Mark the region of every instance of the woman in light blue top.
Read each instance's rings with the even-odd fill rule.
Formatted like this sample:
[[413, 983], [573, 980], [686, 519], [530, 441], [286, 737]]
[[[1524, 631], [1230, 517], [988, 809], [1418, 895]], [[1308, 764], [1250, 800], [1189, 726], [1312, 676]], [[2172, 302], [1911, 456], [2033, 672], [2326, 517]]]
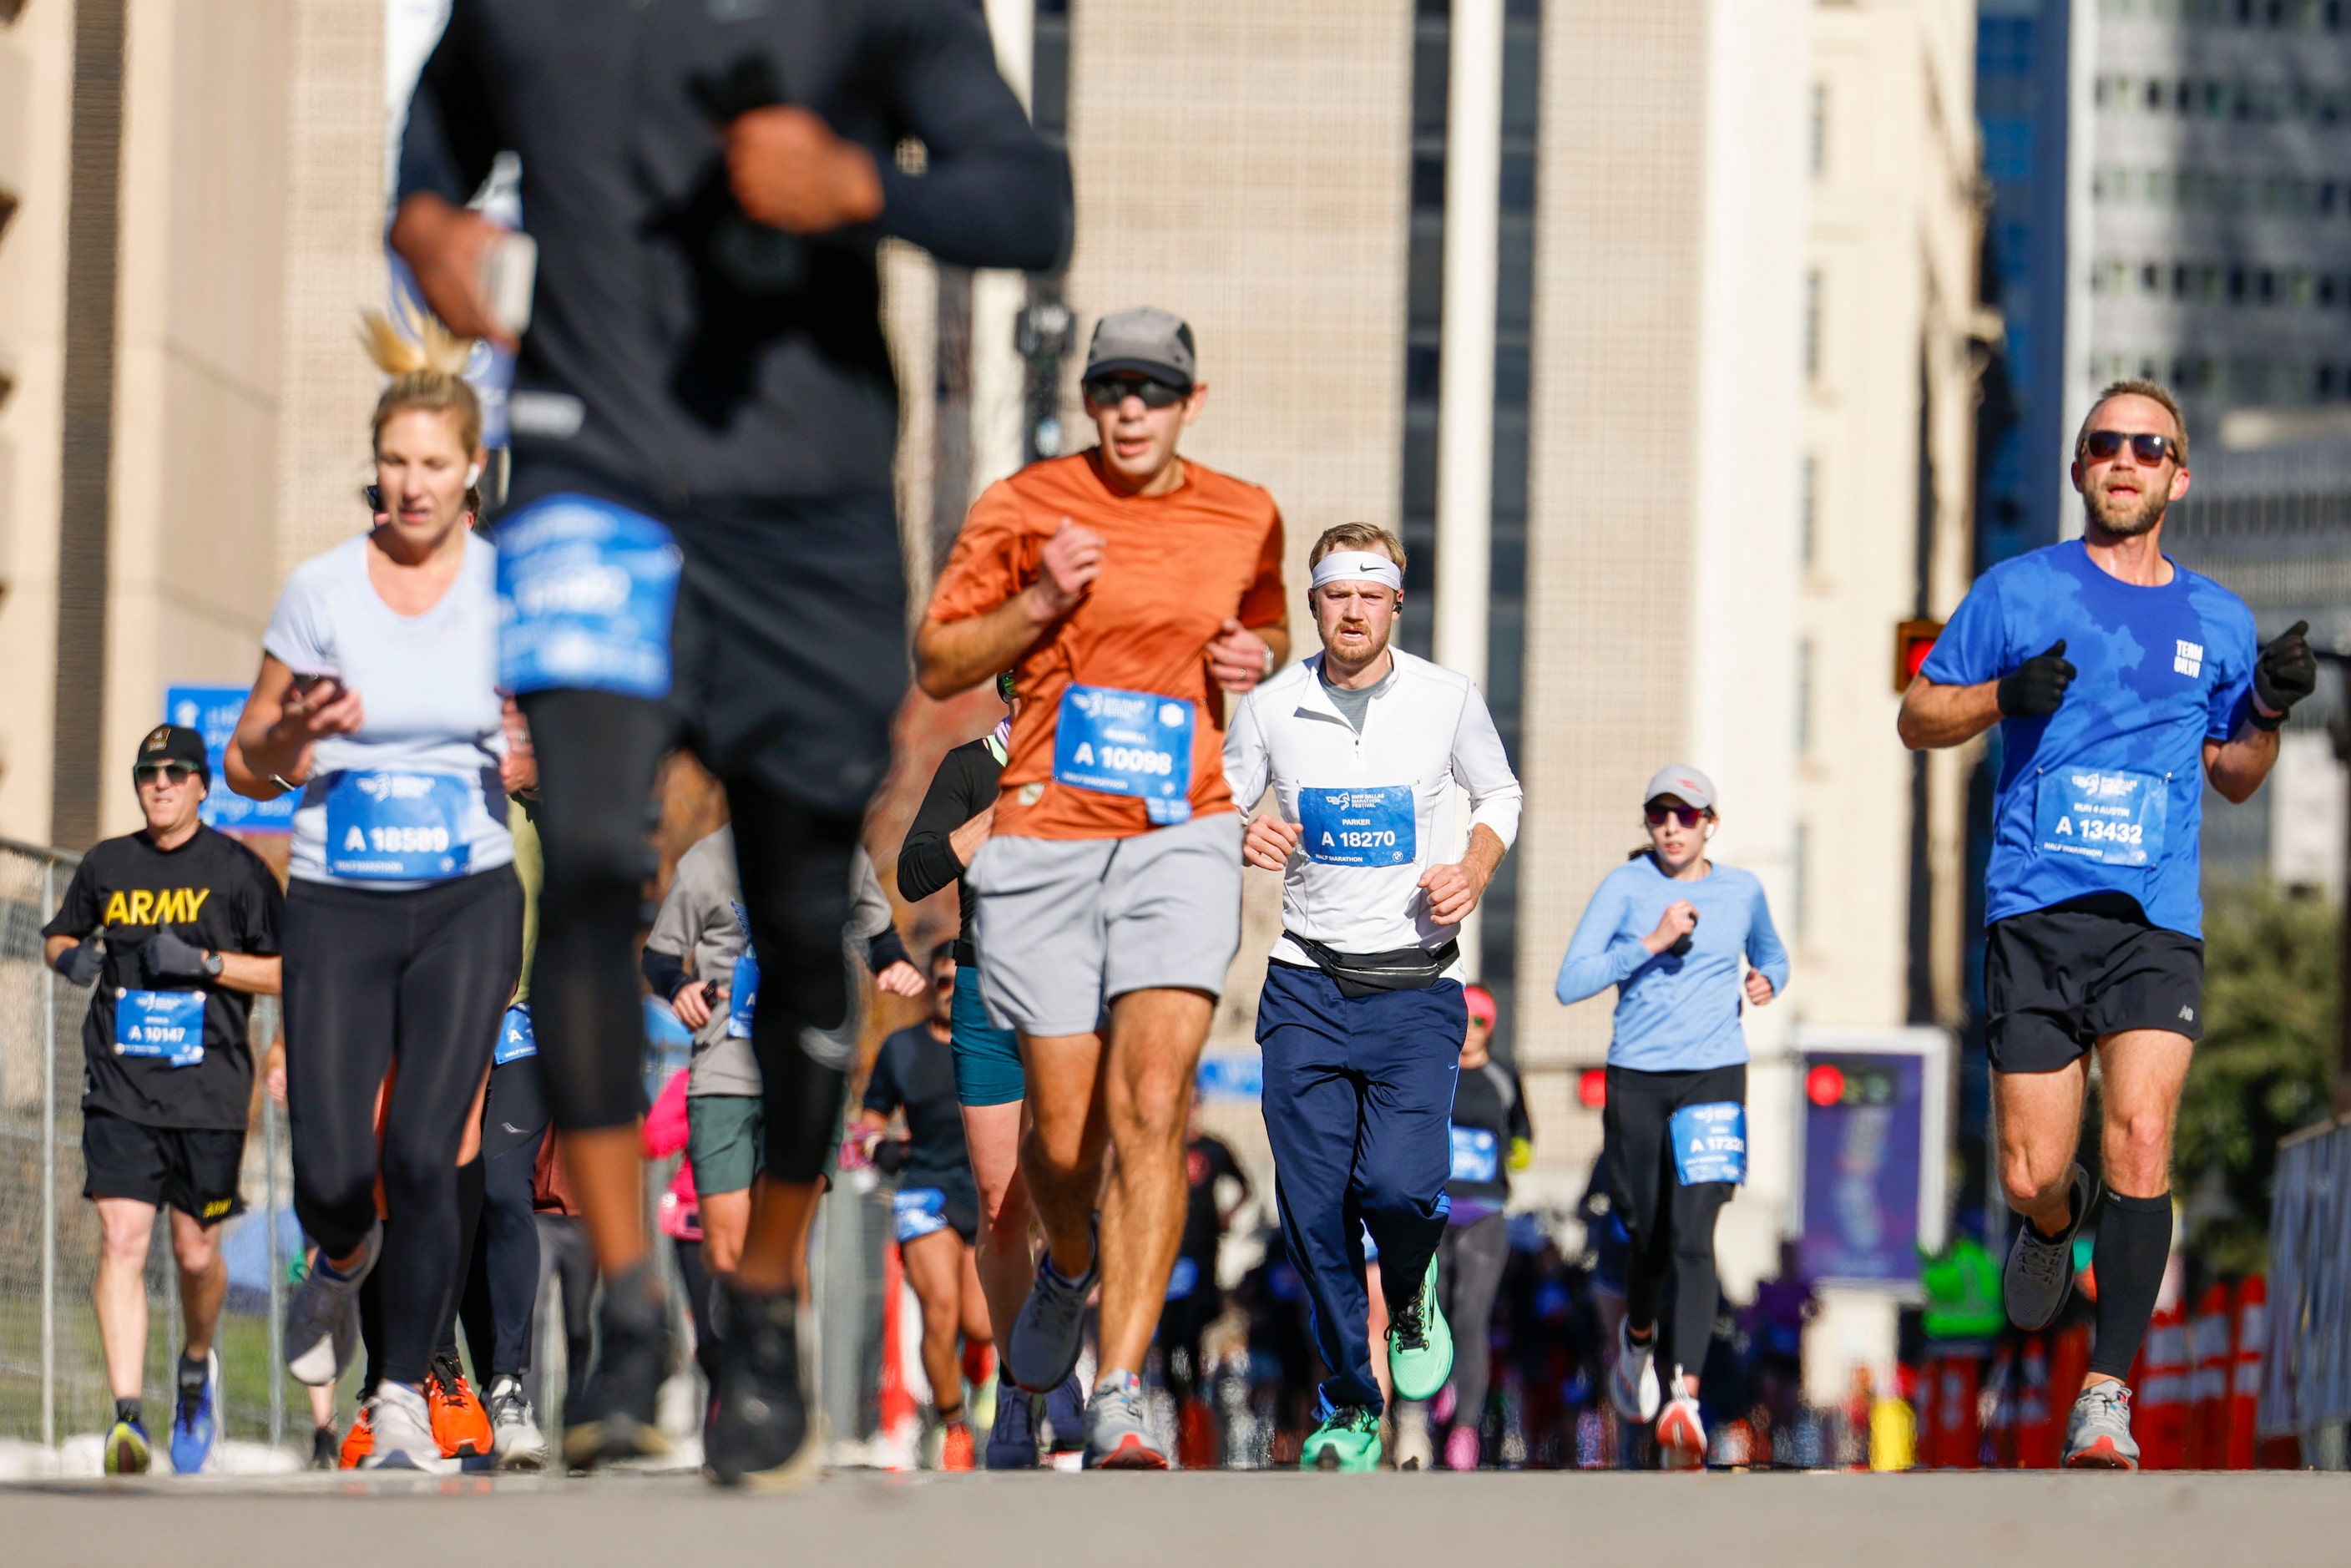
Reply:
[[[1555, 991], [1562, 1004], [1574, 1004], [1614, 986], [1619, 990], [1606, 1075], [1604, 1151], [1612, 1200], [1630, 1236], [1625, 1313], [1610, 1384], [1611, 1400], [1627, 1421], [1656, 1422], [1660, 1450], [1669, 1469], [1702, 1464], [1707, 1443], [1695, 1396], [1719, 1294], [1713, 1249], [1717, 1218], [1745, 1174], [1744, 1093], [1748, 1052], [1740, 1020], [1743, 1005], [1767, 1006], [1788, 982], [1788, 963], [1760, 883], [1750, 873], [1711, 862], [1703, 852], [1718, 826], [1712, 781], [1696, 768], [1674, 765], [1653, 775], [1644, 797], [1650, 847], [1611, 873], [1593, 894], [1562, 963]], [[1656, 1373], [1660, 1309], [1667, 1278], [1675, 1281], [1666, 1350], [1676, 1358], [1670, 1401], [1664, 1398]]]

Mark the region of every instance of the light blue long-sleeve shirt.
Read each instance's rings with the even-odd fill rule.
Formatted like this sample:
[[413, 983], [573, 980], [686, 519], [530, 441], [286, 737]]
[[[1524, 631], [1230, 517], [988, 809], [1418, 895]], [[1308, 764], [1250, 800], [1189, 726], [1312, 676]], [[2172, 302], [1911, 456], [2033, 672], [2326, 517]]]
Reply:
[[[1789, 958], [1773, 925], [1762, 885], [1750, 873], [1716, 863], [1701, 881], [1669, 880], [1646, 853], [1612, 871], [1595, 892], [1563, 956], [1555, 988], [1561, 1004], [1574, 1004], [1615, 985], [1619, 989], [1608, 1063], [1644, 1071], [1692, 1071], [1744, 1063], [1749, 1054], [1741, 1028], [1742, 956], [1771, 982], [1776, 998], [1789, 983]], [[1651, 954], [1643, 945], [1670, 904], [1687, 900], [1699, 914], [1687, 955]]]

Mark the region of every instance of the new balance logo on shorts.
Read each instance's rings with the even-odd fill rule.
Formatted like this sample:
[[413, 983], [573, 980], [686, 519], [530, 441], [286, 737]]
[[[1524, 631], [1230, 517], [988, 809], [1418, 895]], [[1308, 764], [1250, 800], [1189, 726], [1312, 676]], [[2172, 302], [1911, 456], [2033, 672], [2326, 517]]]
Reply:
[[2203, 645], [2183, 640], [2176, 640], [2174, 667], [2176, 672], [2194, 678], [2199, 674], [2204, 652]]
[[2179, 1018], [2183, 1020], [2190, 1022], [2194, 1021], [2194, 1011], [2192, 1008], [2183, 1005], [2179, 1011]]

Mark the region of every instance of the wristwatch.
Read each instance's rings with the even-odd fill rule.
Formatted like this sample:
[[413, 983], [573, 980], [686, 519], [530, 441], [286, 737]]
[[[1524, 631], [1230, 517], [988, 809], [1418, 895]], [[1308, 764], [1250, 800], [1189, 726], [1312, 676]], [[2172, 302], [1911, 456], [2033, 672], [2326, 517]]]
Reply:
[[204, 955], [202, 965], [205, 976], [212, 979], [219, 979], [225, 967], [223, 957], [217, 952], [208, 952]]

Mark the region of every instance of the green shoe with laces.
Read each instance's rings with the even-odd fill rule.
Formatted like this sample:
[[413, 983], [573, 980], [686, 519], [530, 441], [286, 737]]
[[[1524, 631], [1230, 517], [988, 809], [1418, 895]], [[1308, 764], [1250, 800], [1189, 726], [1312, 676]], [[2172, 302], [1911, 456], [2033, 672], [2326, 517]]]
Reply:
[[1437, 1298], [1437, 1260], [1431, 1257], [1418, 1293], [1403, 1309], [1393, 1313], [1388, 1333], [1389, 1364], [1395, 1394], [1405, 1399], [1424, 1400], [1434, 1398], [1449, 1378], [1453, 1364], [1453, 1339]]
[[1364, 1406], [1352, 1406], [1338, 1409], [1303, 1441], [1301, 1451], [1301, 1469], [1343, 1472], [1369, 1472], [1378, 1470], [1382, 1455], [1379, 1415]]

